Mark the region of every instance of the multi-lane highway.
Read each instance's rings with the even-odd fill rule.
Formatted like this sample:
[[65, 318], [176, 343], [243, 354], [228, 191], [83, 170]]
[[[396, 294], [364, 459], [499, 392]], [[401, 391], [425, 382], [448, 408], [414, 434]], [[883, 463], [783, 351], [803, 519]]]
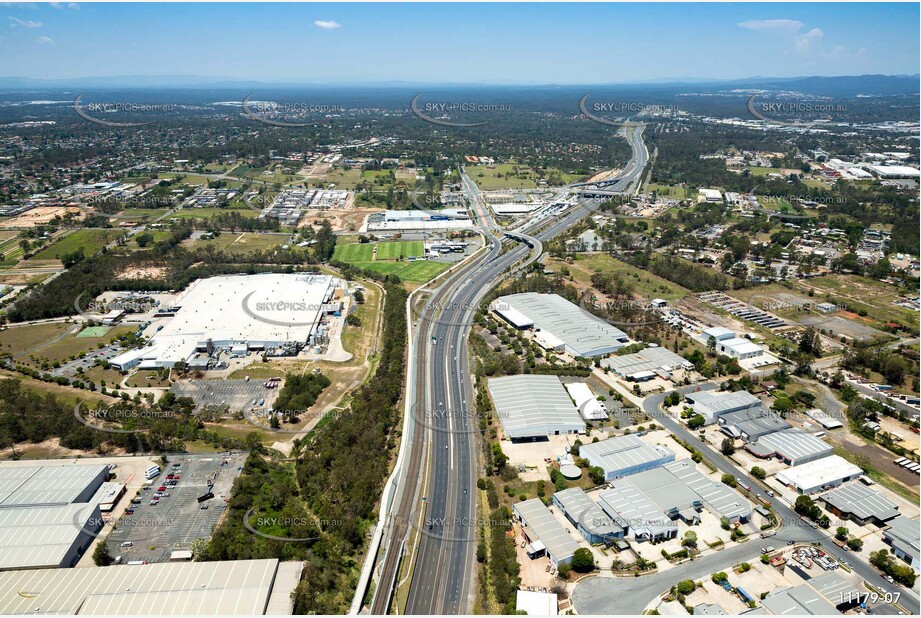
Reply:
[[[509, 238], [503, 239], [472, 180], [464, 175], [463, 186], [488, 244], [488, 249], [437, 287], [416, 314], [414, 334], [409, 397], [413, 427], [410, 448], [401, 469], [382, 545], [384, 554], [370, 613], [387, 613], [393, 592], [402, 583], [409, 583], [405, 614], [469, 614], [476, 539], [480, 529], [476, 506], [477, 421], [465, 343], [473, 316], [481, 299], [518, 262], [518, 269], [539, 258], [543, 241], [551, 239], [593, 211], [598, 204], [582, 202], [564, 211], [559, 217], [525, 225]], [[634, 156], [620, 175], [616, 188], [625, 190], [637, 181], [646, 164], [647, 152], [642, 140], [642, 126], [626, 131]], [[405, 582], [396, 581], [403, 560], [413, 567]]]

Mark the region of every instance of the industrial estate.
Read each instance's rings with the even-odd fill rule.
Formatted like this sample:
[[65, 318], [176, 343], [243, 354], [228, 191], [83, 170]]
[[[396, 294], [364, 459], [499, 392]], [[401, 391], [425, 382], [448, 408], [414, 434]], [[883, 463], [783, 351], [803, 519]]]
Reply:
[[[579, 6], [453, 6], [27, 4], [5, 3], [0, 62], [7, 64], [0, 86], [0, 615], [918, 615], [921, 607], [921, 306], [918, 6], [844, 5], [713, 6], [592, 5], [593, 20], [568, 33]], [[461, 50], [425, 48], [434, 34], [461, 22], [475, 34]], [[642, 48], [619, 76], [607, 65], [620, 45]], [[102, 74], [98, 47], [123, 49], [124, 58], [107, 58], [123, 77]], [[174, 53], [189, 59], [189, 75], [169, 75]], [[554, 31], [553, 50], [534, 49], [534, 35]], [[595, 24], [623, 24], [616, 37], [592, 35]], [[761, 64], [744, 72], [731, 48]], [[251, 31], [244, 46], [233, 35], [242, 23]], [[654, 22], [668, 37], [640, 35]]]

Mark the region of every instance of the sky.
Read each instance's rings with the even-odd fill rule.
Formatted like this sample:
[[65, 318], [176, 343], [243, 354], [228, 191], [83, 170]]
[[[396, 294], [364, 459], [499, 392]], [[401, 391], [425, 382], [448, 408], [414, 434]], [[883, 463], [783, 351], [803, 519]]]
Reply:
[[129, 75], [190, 75], [248, 80], [353, 83], [394, 81], [525, 84], [587, 84], [638, 82], [684, 78], [786, 77], [812, 75], [919, 74], [919, 3], [627, 4], [426, 4], [160, 3], [63, 3], [41, 4], [0, 3], [0, 75], [45, 79]]

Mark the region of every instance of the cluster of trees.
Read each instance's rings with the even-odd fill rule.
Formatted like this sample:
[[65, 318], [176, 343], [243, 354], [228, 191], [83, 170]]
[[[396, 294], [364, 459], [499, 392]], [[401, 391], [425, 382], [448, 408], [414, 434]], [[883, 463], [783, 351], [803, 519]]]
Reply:
[[886, 548], [870, 554], [870, 560], [871, 564], [879, 569], [884, 573], [905, 586], [910, 588], [914, 586], [917, 575], [913, 569], [908, 565], [899, 563], [897, 559], [892, 556]]
[[889, 384], [896, 386], [901, 385], [911, 376], [913, 383], [913, 390], [918, 391], [918, 362], [910, 359], [900, 350], [895, 350], [883, 347], [874, 347], [855, 346], [846, 350], [841, 363], [842, 367], [854, 372], [864, 374], [871, 371], [881, 374]]
[[330, 379], [323, 374], [312, 373], [304, 375], [289, 375], [286, 380], [273, 406], [275, 410], [287, 415], [290, 411], [289, 422], [294, 422], [298, 411], [306, 411], [314, 404], [322, 391], [330, 385]]
[[815, 522], [824, 529], [830, 527], [830, 520], [828, 516], [822, 512], [821, 508], [808, 496], [802, 495], [796, 498], [794, 505], [795, 512]]
[[641, 253], [630, 258], [631, 263], [654, 274], [695, 292], [714, 290], [726, 290], [733, 287], [733, 280], [729, 277], [709, 268], [703, 267], [675, 256], [645, 253]]
[[382, 345], [378, 366], [373, 377], [357, 390], [348, 410], [332, 418], [322, 431], [316, 432], [298, 444], [298, 457], [295, 468], [300, 496], [311, 513], [320, 520], [339, 522], [328, 532], [339, 540], [337, 557], [314, 569], [305, 569], [305, 575], [296, 590], [296, 612], [300, 614], [313, 613], [343, 613], [350, 602], [340, 594], [333, 599], [329, 594], [331, 585], [336, 584], [340, 591], [344, 583], [339, 577], [353, 572], [354, 565], [360, 557], [366, 535], [374, 522], [374, 508], [387, 474], [390, 455], [395, 445], [394, 426], [399, 416], [396, 406], [402, 395], [405, 368], [406, 326], [404, 311], [407, 293], [401, 285], [386, 283], [385, 288]]

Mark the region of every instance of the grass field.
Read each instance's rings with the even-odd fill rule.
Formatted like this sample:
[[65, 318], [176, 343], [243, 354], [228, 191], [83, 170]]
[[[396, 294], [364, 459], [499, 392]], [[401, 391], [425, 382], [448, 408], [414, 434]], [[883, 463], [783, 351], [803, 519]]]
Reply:
[[15, 355], [40, 345], [67, 331], [70, 325], [62, 323], [44, 323], [39, 324], [20, 326], [12, 326], [0, 331], [0, 353]]
[[676, 199], [683, 200], [688, 198], [688, 192], [686, 188], [681, 186], [670, 186], [651, 183], [646, 188], [646, 192], [655, 192], [658, 196]]
[[134, 326], [116, 326], [104, 337], [79, 337], [75, 335], [69, 335], [62, 339], [34, 351], [28, 356], [51, 361], [63, 361], [75, 355], [81, 355], [96, 348], [101, 344], [106, 343], [118, 336], [135, 330]]
[[258, 212], [248, 208], [238, 208], [240, 209], [220, 208], [195, 208], [181, 209], [171, 216], [179, 218], [209, 218], [218, 214], [222, 214], [232, 211], [238, 212], [242, 217], [252, 218], [258, 215]]
[[481, 190], [519, 189], [536, 188], [538, 176], [529, 166], [511, 163], [492, 166], [475, 165], [466, 167], [468, 174], [476, 183]]
[[285, 244], [288, 237], [284, 235], [251, 233], [224, 233], [213, 239], [196, 241], [191, 245], [196, 248], [211, 246], [228, 254], [239, 255], [253, 252], [270, 250]]
[[[317, 176], [312, 176], [308, 177], [308, 182], [313, 186], [321, 184], [325, 187], [334, 184], [336, 189], [345, 189], [349, 190], [354, 189], [357, 184], [362, 181], [362, 171], [357, 169], [341, 170], [343, 169], [336, 169], [330, 171], [321, 177]], [[369, 175], [368, 180], [370, 181], [373, 177]]]
[[373, 254], [373, 244], [369, 243], [363, 243], [341, 244], [337, 243], [334, 252], [334, 260], [350, 263], [359, 262], [367, 262], [372, 260]]
[[405, 262], [383, 261], [375, 261], [371, 262], [364, 262], [356, 264], [357, 266], [385, 274], [396, 274], [401, 280], [412, 283], [422, 283], [430, 279], [450, 267], [450, 264], [441, 262], [425, 261], [418, 261], [409, 263]]
[[633, 286], [633, 296], [645, 299], [660, 298], [670, 301], [678, 300], [691, 293], [686, 289], [674, 283], [604, 254], [595, 255], [578, 255], [573, 264], [566, 264], [557, 260], [548, 260], [547, 266], [557, 272], [563, 265], [568, 268], [572, 277], [583, 285], [590, 285], [591, 274], [598, 272], [608, 274], [618, 273]]
[[[334, 253], [334, 259], [349, 263], [397, 260], [409, 257], [418, 257], [424, 255], [424, 245], [422, 241], [389, 241], [377, 243], [361, 243], [337, 244]], [[374, 251], [375, 245], [377, 248], [376, 257]]]
[[117, 230], [103, 230], [83, 229], [70, 234], [34, 255], [32, 259], [58, 259], [65, 254], [72, 253], [82, 247], [84, 252], [87, 257], [93, 254], [117, 237], [121, 233]]

